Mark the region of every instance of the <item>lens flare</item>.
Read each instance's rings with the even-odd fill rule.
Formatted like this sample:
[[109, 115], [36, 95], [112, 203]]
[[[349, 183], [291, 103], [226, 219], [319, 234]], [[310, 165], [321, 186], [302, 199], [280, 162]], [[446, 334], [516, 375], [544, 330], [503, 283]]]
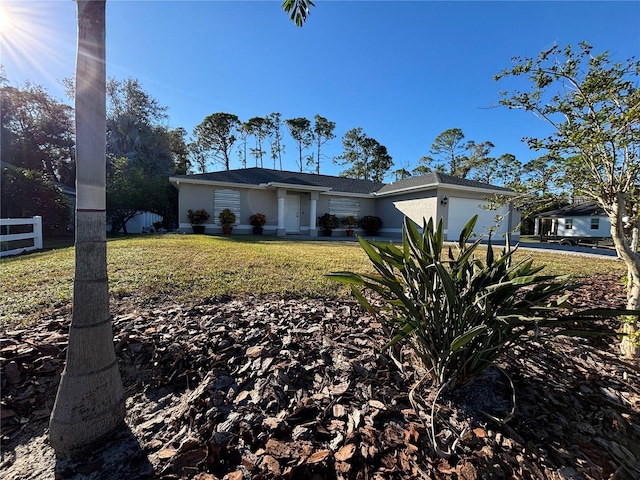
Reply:
[[[30, 76], [29, 72], [37, 72], [41, 75], [55, 82], [57, 80], [52, 72], [68, 58], [74, 58], [75, 45], [66, 43], [59, 31], [66, 26], [66, 18], [60, 18], [52, 8], [56, 2], [0, 0], [0, 62], [4, 66], [11, 64], [13, 70], [18, 70]], [[70, 20], [74, 20], [72, 10]]]
[[0, 35], [4, 35], [9, 29], [11, 25], [11, 19], [9, 10], [0, 2]]

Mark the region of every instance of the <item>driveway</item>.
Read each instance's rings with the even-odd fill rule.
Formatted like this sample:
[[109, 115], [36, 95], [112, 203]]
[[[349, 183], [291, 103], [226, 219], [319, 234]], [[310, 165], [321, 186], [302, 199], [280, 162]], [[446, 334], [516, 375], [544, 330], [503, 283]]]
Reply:
[[602, 248], [582, 246], [575, 246], [561, 245], [554, 243], [522, 242], [518, 246], [522, 249], [543, 250], [561, 252], [566, 254], [586, 256], [597, 257], [610, 257], [617, 258], [617, 253], [615, 249], [611, 248]]

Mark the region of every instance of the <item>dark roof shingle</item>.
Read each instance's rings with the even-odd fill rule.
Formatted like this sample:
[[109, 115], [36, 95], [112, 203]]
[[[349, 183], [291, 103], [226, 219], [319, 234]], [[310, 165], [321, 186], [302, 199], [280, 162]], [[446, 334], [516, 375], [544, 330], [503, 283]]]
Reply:
[[465, 179], [438, 172], [431, 172], [424, 175], [412, 177], [384, 185], [377, 193], [390, 193], [396, 191], [438, 185], [452, 185], [486, 189], [489, 190], [512, 191], [509, 188], [490, 185], [485, 183], [473, 180]]
[[420, 176], [412, 177], [394, 182], [390, 184], [366, 180], [298, 172], [284, 171], [252, 167], [252, 168], [222, 171], [199, 174], [174, 176], [175, 178], [196, 179], [208, 181], [254, 185], [273, 183], [279, 183], [303, 186], [322, 187], [338, 192], [361, 194], [390, 194], [397, 191], [440, 185], [453, 185], [479, 188], [494, 191], [512, 191], [508, 188], [495, 186], [473, 180], [464, 179], [441, 173], [433, 172]]
[[235, 183], [249, 185], [256, 185], [272, 183], [282, 183], [302, 186], [321, 187], [329, 188], [336, 192], [367, 194], [377, 192], [384, 184], [377, 182], [366, 180], [296, 172], [284, 171], [253, 167], [251, 168], [206, 173], [200, 174], [175, 176], [175, 178], [199, 179], [209, 181]]
[[593, 201], [587, 201], [565, 206], [555, 210], [544, 212], [535, 216], [537, 217], [550, 218], [584, 216], [604, 216], [605, 214], [604, 210], [600, 206], [600, 205]]

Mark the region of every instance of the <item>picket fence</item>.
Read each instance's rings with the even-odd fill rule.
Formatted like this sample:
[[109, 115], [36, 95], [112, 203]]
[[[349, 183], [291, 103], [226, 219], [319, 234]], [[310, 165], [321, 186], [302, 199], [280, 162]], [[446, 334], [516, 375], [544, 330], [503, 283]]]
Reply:
[[[2, 257], [19, 254], [28, 251], [43, 249], [42, 222], [42, 216], [35, 216], [31, 218], [16, 218], [0, 219], [0, 244], [2, 247], [0, 251], [0, 257]], [[11, 226], [32, 225], [31, 232], [23, 233], [11, 233]], [[30, 245], [22, 246], [11, 248], [17, 241], [23, 244], [25, 240], [29, 240]]]

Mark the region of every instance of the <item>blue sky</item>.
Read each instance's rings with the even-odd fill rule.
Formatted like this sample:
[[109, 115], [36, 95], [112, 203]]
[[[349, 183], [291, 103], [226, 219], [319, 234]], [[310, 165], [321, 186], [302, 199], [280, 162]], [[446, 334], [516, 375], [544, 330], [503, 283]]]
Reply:
[[[304, 28], [296, 28], [276, 1], [140, 1], [108, 0], [107, 5], [107, 74], [120, 79], [137, 78], [148, 92], [169, 109], [169, 127], [183, 127], [189, 132], [210, 113], [223, 111], [236, 114], [242, 120], [279, 111], [286, 118], [304, 116], [310, 119], [317, 113], [335, 122], [337, 138], [326, 144], [324, 151], [330, 157], [342, 153], [341, 136], [355, 126], [387, 147], [396, 165], [413, 169], [439, 133], [448, 128], [460, 127], [468, 140], [493, 142], [493, 156], [513, 152], [523, 163], [540, 155], [523, 144], [521, 137], [550, 134], [550, 128], [531, 114], [498, 107], [499, 91], [519, 86], [511, 79], [495, 82], [492, 77], [511, 64], [512, 56], [535, 56], [555, 43], [563, 46], [588, 40], [596, 53], [608, 50], [614, 59], [623, 60], [640, 52], [640, 2], [446, 1], [317, 1]], [[3, 22], [0, 61], [11, 84], [20, 85], [26, 80], [45, 86], [52, 95], [67, 102], [59, 80], [74, 74], [76, 30], [75, 4], [72, 0], [32, 1], [0, 0], [10, 22]], [[296, 170], [294, 143], [285, 131], [285, 169]], [[341, 168], [324, 159], [320, 173], [337, 174]], [[240, 167], [236, 159], [231, 168]]]

